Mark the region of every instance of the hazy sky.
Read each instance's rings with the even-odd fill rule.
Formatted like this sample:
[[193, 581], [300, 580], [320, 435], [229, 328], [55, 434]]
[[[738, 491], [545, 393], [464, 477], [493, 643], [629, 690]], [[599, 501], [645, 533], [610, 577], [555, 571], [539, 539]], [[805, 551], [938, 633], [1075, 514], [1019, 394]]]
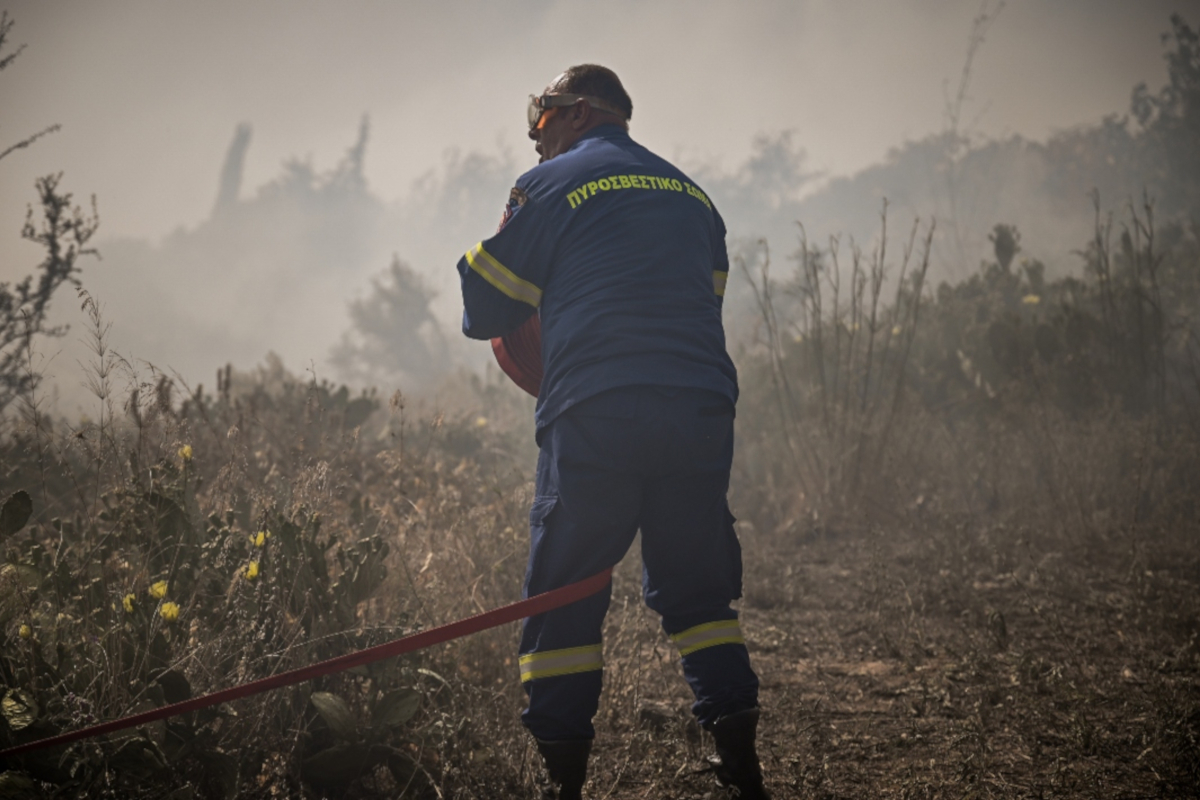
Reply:
[[[373, 120], [366, 170], [371, 187], [387, 201], [405, 196], [414, 179], [439, 165], [447, 148], [495, 150], [505, 146], [527, 165], [535, 158], [522, 130], [525, 98], [569, 64], [595, 60], [617, 69], [634, 99], [633, 134], [663, 155], [735, 165], [748, 153], [754, 135], [792, 129], [814, 168], [845, 175], [878, 160], [893, 146], [942, 127], [945, 89], [956, 84], [979, 3], [972, 0], [797, 0], [793, 2], [668, 2], [533, 0], [526, 2], [292, 2], [208, 0], [204, 2], [0, 0], [16, 23], [11, 42], [29, 47], [0, 77], [0, 143], [6, 144], [56, 121], [63, 130], [0, 162], [0, 280], [26, 273], [38, 252], [16, 239], [35, 176], [63, 169], [68, 190], [99, 196], [103, 236], [160, 237], [176, 227], [194, 225], [211, 211], [222, 157], [238, 122], [254, 126], [243, 191], [250, 191], [276, 175], [285, 157], [310, 155], [317, 168], [332, 166], [352, 141], [363, 112]], [[1165, 78], [1160, 37], [1173, 10], [1197, 20], [1200, 3], [1181, 0], [1008, 0], [977, 58], [966, 120], [981, 134], [1017, 133], [1036, 138], [1127, 109], [1130, 87], [1143, 79], [1156, 88]]]
[[[177, 228], [194, 229], [212, 213], [224, 154], [239, 122], [254, 128], [242, 185], [243, 198], [279, 175], [282, 161], [307, 157], [319, 172], [334, 167], [354, 140], [363, 114], [372, 120], [365, 170], [369, 188], [393, 211], [358, 268], [298, 267], [287, 251], [213, 264], [152, 256], [137, 270], [111, 242], [108, 263], [86, 263], [83, 283], [98, 293], [119, 351], [201, 380], [230, 359], [246, 369], [274, 350], [292, 367], [313, 363], [327, 376], [330, 347], [348, 326], [346, 301], [362, 294], [393, 251], [414, 263], [438, 290], [437, 313], [457, 347], [455, 363], [488, 361], [487, 347], [468, 348], [452, 330], [458, 310], [454, 260], [495, 223], [476, 197], [423, 202], [453, 153], [508, 154], [518, 173], [537, 161], [523, 128], [526, 98], [571, 64], [595, 61], [616, 69], [634, 99], [633, 136], [690, 171], [736, 170], [752, 152], [755, 137], [786, 132], [807, 151], [807, 169], [846, 176], [879, 161], [894, 147], [945, 129], [946, 94], [956, 89], [980, 0], [798, 0], [787, 2], [509, 0], [505, 2], [334, 2], [262, 0], [0, 0], [16, 24], [5, 53], [28, 46], [0, 76], [0, 149], [54, 122], [63, 129], [0, 161], [0, 282], [17, 279], [33, 271], [43, 254], [18, 236], [37, 176], [64, 171], [63, 187], [82, 201], [95, 192], [101, 217], [99, 243], [126, 236], [156, 243]], [[976, 137], [1018, 134], [1035, 139], [1127, 111], [1131, 88], [1142, 80], [1156, 90], [1166, 79], [1161, 38], [1174, 11], [1200, 24], [1200, 0], [1007, 0], [977, 55], [962, 124]], [[78, 393], [75, 362], [86, 360], [78, 305], [67, 290], [54, 307], [55, 321], [72, 324], [73, 334], [46, 347], [54, 384]], [[467, 210], [487, 223], [463, 232], [465, 218], [441, 224], [413, 208]], [[311, 231], [272, 230], [311, 257], [328, 241], [303, 245]], [[506, 199], [507, 176], [489, 176], [497, 210]], [[408, 220], [420, 231], [387, 227]], [[495, 158], [456, 164], [504, 164]]]

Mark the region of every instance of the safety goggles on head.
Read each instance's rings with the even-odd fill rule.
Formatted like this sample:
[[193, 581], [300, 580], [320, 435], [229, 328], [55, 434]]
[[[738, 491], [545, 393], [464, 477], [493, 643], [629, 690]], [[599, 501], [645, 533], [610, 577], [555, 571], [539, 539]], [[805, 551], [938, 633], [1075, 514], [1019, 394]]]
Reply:
[[599, 110], [617, 115], [624, 119], [626, 115], [609, 103], [595, 96], [576, 94], [545, 94], [540, 96], [530, 95], [527, 113], [527, 118], [530, 130], [538, 129], [542, 122], [544, 114], [551, 108], [569, 106], [581, 99], [585, 100], [592, 106]]

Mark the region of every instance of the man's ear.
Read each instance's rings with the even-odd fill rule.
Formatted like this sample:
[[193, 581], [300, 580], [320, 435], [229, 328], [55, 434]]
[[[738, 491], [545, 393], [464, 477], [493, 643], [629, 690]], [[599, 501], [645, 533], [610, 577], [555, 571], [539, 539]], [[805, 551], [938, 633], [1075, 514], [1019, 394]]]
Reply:
[[571, 107], [571, 116], [570, 120], [572, 129], [577, 131], [582, 129], [587, 125], [590, 120], [592, 108], [585, 99], [578, 99]]

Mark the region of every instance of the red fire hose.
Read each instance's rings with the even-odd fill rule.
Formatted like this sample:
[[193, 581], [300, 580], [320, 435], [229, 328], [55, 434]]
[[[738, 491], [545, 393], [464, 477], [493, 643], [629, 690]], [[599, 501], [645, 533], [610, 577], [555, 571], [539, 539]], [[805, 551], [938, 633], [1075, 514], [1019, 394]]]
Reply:
[[491, 342], [496, 359], [503, 371], [521, 388], [536, 398], [539, 394], [543, 374], [542, 367], [540, 316], [535, 312], [525, 323], [507, 336], [495, 338]]
[[387, 658], [415, 651], [567, 605], [597, 593], [609, 583], [613, 569], [609, 568], [584, 580], [464, 619], [376, 646], [223, 690], [101, 724], [23, 744], [0, 752], [0, 758], [10, 757], [57, 745], [61, 745], [144, 724], [332, 674]]

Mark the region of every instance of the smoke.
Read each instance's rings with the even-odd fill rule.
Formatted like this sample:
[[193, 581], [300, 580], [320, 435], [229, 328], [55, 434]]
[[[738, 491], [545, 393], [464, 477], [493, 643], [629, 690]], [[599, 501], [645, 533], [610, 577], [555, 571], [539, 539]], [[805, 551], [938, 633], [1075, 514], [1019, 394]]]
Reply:
[[[109, 240], [103, 244], [104, 263], [85, 275], [85, 287], [104, 304], [111, 345], [133, 364], [146, 364], [196, 383], [228, 363], [241, 370], [250, 369], [272, 352], [293, 370], [311, 370], [320, 377], [369, 380], [363, 367], [341, 368], [332, 360], [337, 342], [347, 334], [355, 308], [360, 321], [370, 292], [379, 292], [379, 275], [396, 272], [391, 259], [400, 255], [421, 274], [443, 279], [422, 281], [431, 303], [416, 310], [438, 329], [424, 331], [425, 342], [435, 342], [440, 372], [427, 366], [409, 373], [405, 391], [420, 390], [477, 355], [447, 348], [459, 311], [454, 261], [470, 244], [494, 228], [516, 169], [508, 156], [448, 152], [441, 166], [418, 179], [404, 200], [387, 204], [368, 187], [363, 171], [369, 155], [369, 120], [363, 119], [357, 139], [334, 166], [322, 169], [306, 159], [288, 159], [275, 178], [242, 196], [242, 168], [252, 137], [251, 124], [237, 125], [221, 170], [212, 214], [195, 227], [178, 229], [158, 244], [131, 238]], [[397, 378], [398, 372], [381, 370], [378, 380]], [[339, 347], [344, 362], [347, 350], [344, 340]], [[411, 344], [396, 340], [397, 349]]]
[[[523, 99], [568, 64], [594, 59], [618, 69], [635, 99], [634, 134], [638, 140], [684, 166], [719, 204], [735, 240], [768, 239], [780, 263], [795, 249], [797, 219], [817, 242], [839, 231], [865, 242], [876, 232], [881, 197], [888, 196], [898, 229], [916, 214], [954, 220], [964, 236], [940, 267], [948, 276], [986, 255], [986, 233], [996, 221], [1018, 225], [1027, 247], [1058, 251], [1081, 240], [1060, 226], [1064, 204], [1086, 225], [1086, 188], [1076, 208], [1056, 194], [1054, 215], [1023, 197], [1046, 184], [1048, 156], [1036, 150], [1056, 132], [1126, 110], [1135, 83], [1162, 84], [1161, 34], [1178, 2], [1041, 4], [1011, 0], [976, 59], [962, 131], [981, 147], [961, 169], [972, 177], [951, 210], [939, 166], [946, 84], [957, 79], [975, 6], [916, 0], [894, 4], [811, 2], [737, 5], [715, 2], [615, 3], [606, 13], [558, 0], [513, 6], [367, 3], [354, 7], [218, 3], [198, 7], [144, 3], [109, 9], [16, 1], [14, 41], [30, 45], [0, 81], [1, 139], [61, 121], [64, 129], [0, 165], [0, 252], [0, 281], [21, 277], [38, 256], [16, 238], [34, 176], [63, 169], [66, 189], [99, 197], [103, 262], [86, 267], [83, 283], [104, 305], [113, 344], [127, 354], [202, 382], [226, 361], [246, 369], [276, 351], [291, 368], [336, 378], [330, 350], [349, 328], [351, 302], [364, 301], [398, 255], [432, 291], [431, 312], [447, 333], [449, 367], [486, 363], [487, 348], [460, 341], [455, 259], [494, 228], [512, 181], [536, 159], [521, 129]], [[53, 365], [65, 394], [77, 382], [73, 333]], [[56, 314], [78, 326], [76, 310], [65, 296], [56, 302]], [[354, 129], [366, 110], [372, 124]]]

